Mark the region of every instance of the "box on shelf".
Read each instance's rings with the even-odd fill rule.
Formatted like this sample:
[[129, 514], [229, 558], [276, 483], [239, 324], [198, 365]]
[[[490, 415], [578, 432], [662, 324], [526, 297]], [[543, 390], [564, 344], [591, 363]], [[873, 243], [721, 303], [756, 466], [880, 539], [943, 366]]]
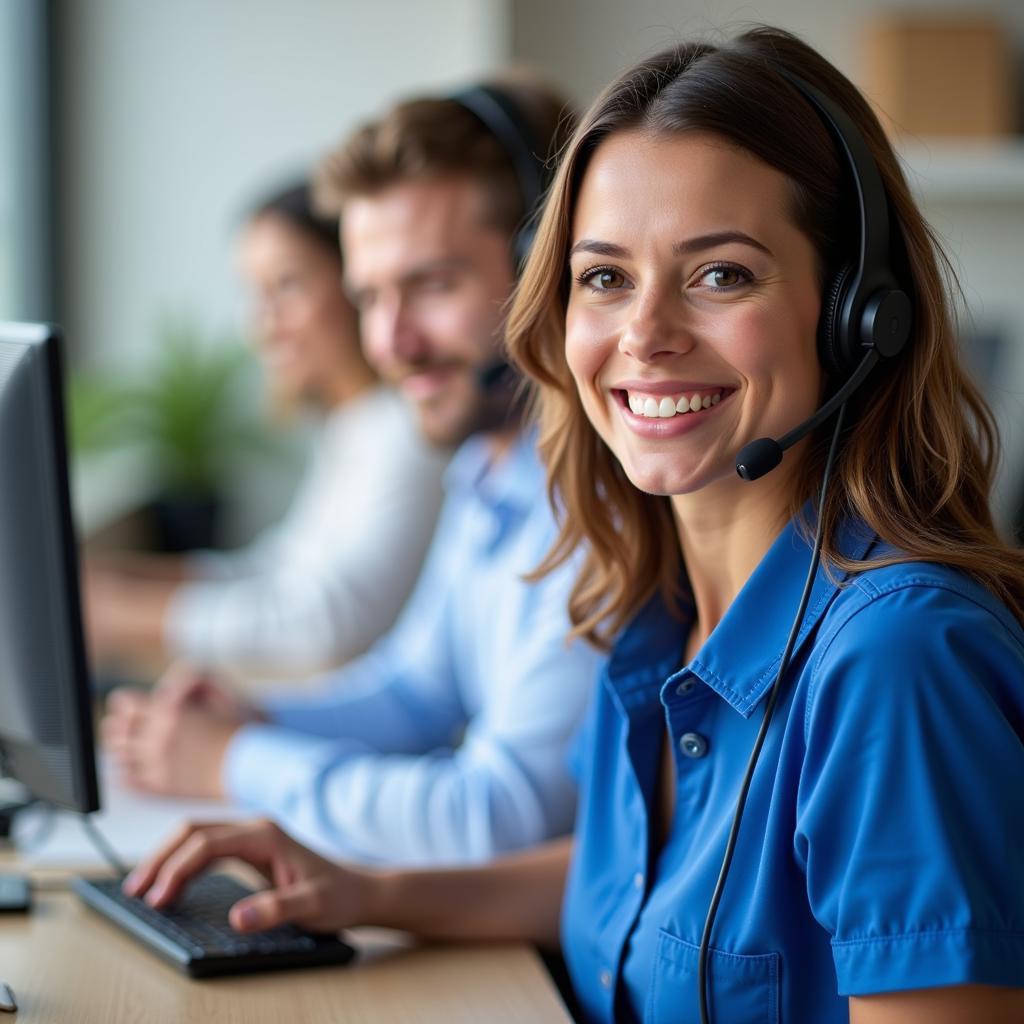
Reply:
[[1016, 130], [1015, 80], [1012, 51], [1007, 31], [995, 17], [970, 14], [896, 14], [876, 16], [867, 24], [863, 86], [892, 135], [988, 137], [1008, 135]]

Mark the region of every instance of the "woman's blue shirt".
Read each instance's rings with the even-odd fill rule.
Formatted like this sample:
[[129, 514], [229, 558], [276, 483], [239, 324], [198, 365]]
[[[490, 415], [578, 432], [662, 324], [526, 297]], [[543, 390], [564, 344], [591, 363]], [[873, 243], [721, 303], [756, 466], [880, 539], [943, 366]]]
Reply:
[[[709, 969], [712, 1018], [718, 1024], [847, 1023], [847, 996], [968, 983], [1024, 986], [1024, 632], [1002, 603], [961, 573], [940, 565], [905, 562], [838, 579], [820, 569], [747, 802], [735, 856], [714, 929]], [[696, 952], [742, 778], [806, 576], [811, 550], [790, 523], [777, 540], [695, 659], [680, 669], [687, 628], [654, 597], [617, 641], [573, 755], [582, 789], [574, 856], [563, 911], [563, 949], [587, 1018], [597, 1021], [697, 1022]], [[665, 729], [672, 742], [675, 785], [673, 822], [663, 847], [655, 849], [651, 830]], [[847, 528], [838, 546], [857, 559], [885, 554], [864, 528]]]

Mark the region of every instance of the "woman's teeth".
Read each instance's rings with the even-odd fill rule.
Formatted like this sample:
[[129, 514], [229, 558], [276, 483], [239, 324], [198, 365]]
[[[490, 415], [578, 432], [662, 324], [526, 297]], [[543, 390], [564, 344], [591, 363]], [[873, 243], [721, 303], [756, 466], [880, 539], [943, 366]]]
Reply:
[[721, 391], [700, 394], [696, 393], [689, 395], [684, 394], [676, 398], [666, 396], [659, 398], [627, 392], [628, 406], [633, 413], [647, 418], [666, 418], [707, 409], [721, 401]]

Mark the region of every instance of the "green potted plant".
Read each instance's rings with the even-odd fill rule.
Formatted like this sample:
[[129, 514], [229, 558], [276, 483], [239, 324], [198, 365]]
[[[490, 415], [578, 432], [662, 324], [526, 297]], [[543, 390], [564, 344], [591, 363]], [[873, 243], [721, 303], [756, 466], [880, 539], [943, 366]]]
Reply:
[[173, 551], [208, 546], [215, 541], [218, 516], [223, 502], [223, 482], [241, 458], [269, 446], [269, 437], [252, 403], [254, 362], [246, 346], [233, 339], [204, 337], [191, 320], [176, 318], [162, 321], [153, 358], [131, 376], [120, 377], [77, 374], [70, 381], [70, 431], [74, 452], [84, 453], [131, 447], [145, 460], [155, 493], [150, 505], [157, 549]]

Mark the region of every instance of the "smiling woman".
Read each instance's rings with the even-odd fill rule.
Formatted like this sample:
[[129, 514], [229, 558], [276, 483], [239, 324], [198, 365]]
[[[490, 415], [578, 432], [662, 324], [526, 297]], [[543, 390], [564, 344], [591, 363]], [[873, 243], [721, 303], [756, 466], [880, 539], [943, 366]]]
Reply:
[[94, 657], [109, 661], [141, 654], [180, 657], [204, 665], [264, 676], [276, 673], [293, 677], [346, 662], [362, 652], [391, 624], [413, 587], [440, 508], [445, 455], [425, 443], [400, 397], [379, 382], [361, 349], [358, 318], [341, 285], [343, 263], [337, 219], [319, 216], [312, 207], [309, 187], [301, 182], [265, 199], [248, 214], [238, 236], [238, 261], [251, 300], [252, 332], [275, 403], [280, 409], [306, 408], [320, 427], [309, 466], [284, 518], [252, 543], [230, 552], [199, 551], [178, 558], [123, 554], [108, 562], [90, 560], [86, 572], [87, 618]]
[[[1024, 769], [1024, 557], [998, 540], [987, 505], [996, 443], [988, 410], [958, 364], [941, 260], [877, 121], [855, 88], [810, 48], [785, 33], [764, 28], [724, 45], [679, 46], [630, 70], [597, 100], [565, 153], [508, 325], [511, 355], [539, 384], [541, 447], [562, 521], [560, 538], [538, 575], [581, 553], [584, 561], [570, 603], [576, 632], [611, 647], [611, 659], [579, 746], [580, 808], [561, 926], [563, 948], [588, 1019], [859, 1022], [1011, 1020], [1024, 1013], [1021, 872], [1024, 868], [1024, 801], [1006, 779]], [[776, 436], [779, 459], [738, 476], [738, 453]], [[949, 749], [972, 753], [950, 764]]]
[[[831, 539], [851, 507], [902, 553], [959, 566], [983, 582], [1022, 617], [1024, 604], [1019, 558], [996, 537], [987, 501], [998, 445], [990, 412], [958, 362], [948, 265], [908, 191], [896, 157], [864, 98], [824, 60], [783, 32], [755, 31], [720, 49], [708, 43], [682, 47], [636, 67], [598, 99], [564, 157], [509, 322], [508, 340], [519, 362], [541, 383], [542, 443], [568, 513], [549, 565], [556, 564], [582, 544], [589, 550], [572, 603], [580, 632], [606, 642], [652, 592], [678, 593], [677, 564], [660, 553], [677, 547], [673, 507], [630, 484], [625, 465], [596, 437], [584, 409], [593, 396], [577, 389], [574, 332], [579, 328], [588, 351], [604, 325], [623, 325], [620, 344], [628, 348], [646, 331], [681, 347], [696, 328], [721, 333], [715, 349], [753, 360], [748, 396], [769, 385], [753, 364], [775, 354], [773, 335], [804, 332], [805, 353], [821, 352], [821, 366], [806, 358], [795, 373], [819, 378], [820, 386], [794, 387], [796, 406], [780, 419], [778, 393], [738, 410], [733, 450], [760, 434], [752, 419], [791, 426], [842, 382], [821, 332], [806, 320], [834, 299], [835, 278], [848, 268], [859, 230], [854, 186], [835, 140], [812, 106], [784, 76], [796, 69], [851, 116], [878, 171], [896, 226], [889, 255], [916, 301], [912, 344], [895, 363], [901, 372], [875, 373], [847, 405], [859, 428], [845, 440], [838, 466], [847, 483], [827, 497], [823, 549], [839, 568], [853, 568]], [[819, 429], [784, 468], [757, 487], [736, 490], [767, 519], [759, 496], [790, 474], [793, 484], [776, 526], [798, 514], [821, 480], [830, 432]], [[790, 303], [785, 320], [771, 325], [751, 347], [745, 327], [768, 302]], [[666, 395], [637, 387], [641, 415], [650, 416], [648, 398], [657, 398], [660, 419]], [[654, 276], [656, 240], [674, 263]], [[645, 269], [649, 277], [639, 289], [629, 275]], [[666, 376], [646, 369], [637, 384]], [[768, 224], [781, 241], [762, 238]], [[594, 507], [594, 488], [608, 498]], [[610, 426], [594, 421], [602, 440]], [[721, 383], [698, 378], [681, 384]]]

